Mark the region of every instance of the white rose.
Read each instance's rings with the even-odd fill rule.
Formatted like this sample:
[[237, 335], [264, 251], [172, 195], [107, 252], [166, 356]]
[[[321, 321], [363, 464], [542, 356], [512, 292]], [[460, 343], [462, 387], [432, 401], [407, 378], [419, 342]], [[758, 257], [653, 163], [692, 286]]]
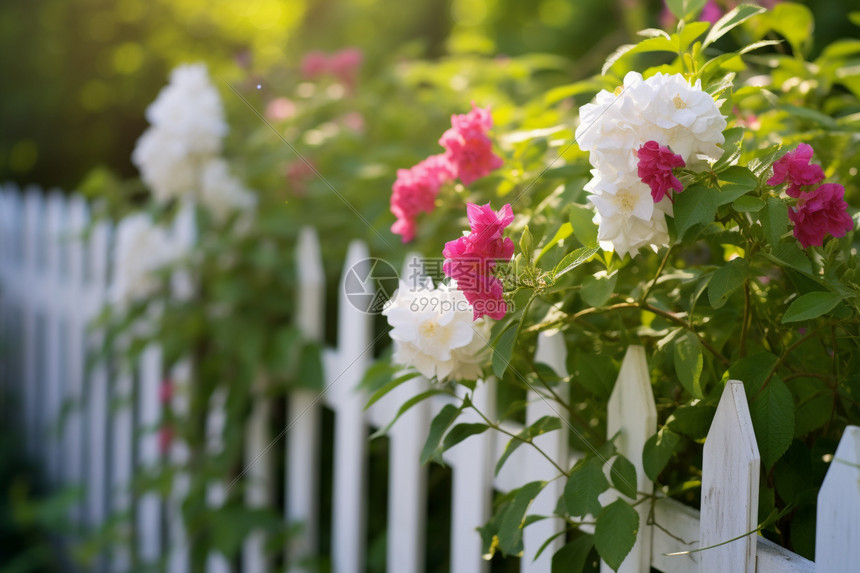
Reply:
[[473, 309], [461, 291], [454, 286], [442, 284], [435, 288], [429, 278], [416, 285], [401, 281], [399, 290], [382, 312], [392, 327], [390, 334], [395, 346], [393, 361], [398, 364], [415, 367], [421, 374], [429, 378], [475, 379], [481, 375], [481, 365], [486, 359], [486, 346], [489, 335], [489, 324], [484, 320], [472, 321]]

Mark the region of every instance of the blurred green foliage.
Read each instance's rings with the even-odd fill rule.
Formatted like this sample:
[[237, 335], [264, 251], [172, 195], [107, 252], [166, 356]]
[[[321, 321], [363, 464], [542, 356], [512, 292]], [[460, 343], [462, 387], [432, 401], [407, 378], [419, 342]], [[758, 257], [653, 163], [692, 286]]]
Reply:
[[[129, 157], [135, 141], [145, 128], [143, 111], [162, 86], [169, 70], [178, 63], [203, 60], [221, 82], [252, 75], [266, 87], [269, 79], [285, 69], [296, 69], [302, 54], [311, 49], [333, 50], [348, 45], [359, 46], [365, 53], [369, 73], [385, 72], [398, 57], [432, 57], [468, 53], [518, 55], [529, 53], [561, 54], [577, 62], [568, 79], [580, 79], [597, 71], [607, 52], [632, 37], [633, 31], [658, 24], [659, 0], [538, 0], [530, 3], [513, 0], [457, 0], [406, 2], [390, 0], [35, 0], [0, 4], [0, 73], [5, 87], [0, 112], [0, 179], [73, 189], [92, 168], [103, 165], [124, 178], [136, 174]], [[851, 24], [843, 18], [841, 0], [806, 1], [816, 14], [821, 38], [852, 35]]]

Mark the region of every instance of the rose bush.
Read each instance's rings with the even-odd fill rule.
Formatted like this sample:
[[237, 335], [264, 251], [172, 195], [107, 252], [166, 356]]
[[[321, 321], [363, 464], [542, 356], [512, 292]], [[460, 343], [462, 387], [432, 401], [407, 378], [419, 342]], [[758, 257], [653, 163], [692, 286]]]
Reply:
[[[364, 383], [376, 400], [405, 365], [434, 380], [435, 388], [456, 398], [456, 414], [434, 424], [425, 450], [439, 455], [460, 414], [475, 408], [468, 394], [491, 377], [497, 378], [501, 413], [522, 423], [526, 391], [536, 390], [568, 420], [527, 429], [521, 442], [542, 431], [558, 431], [587, 456], [574, 467], [559, 466], [559, 478], [588, 497], [560, 501], [555, 518], [566, 521], [577, 549], [593, 555], [594, 539], [576, 530], [587, 514], [593, 514], [597, 535], [612, 519], [621, 533], [597, 544], [596, 553], [614, 568], [625, 558], [639, 523], [634, 511], [601, 509], [599, 494], [612, 486], [599, 469], [605, 460], [629, 468], [606, 435], [606, 405], [623, 353], [631, 343], [646, 346], [660, 429], [643, 451], [645, 471], [661, 494], [698, 503], [701, 448], [726, 379], [745, 383], [763, 464], [760, 516], [762, 533], [801, 554], [812, 556], [815, 492], [844, 426], [860, 420], [857, 338], [860, 285], [855, 242], [860, 81], [854, 61], [860, 49], [853, 40], [836, 40], [813, 61], [805, 61], [813, 22], [806, 7], [785, 2], [771, 11], [740, 5], [712, 23], [697, 19], [705, 1], [668, 3], [679, 21], [672, 32], [650, 29], [609, 56], [600, 73], [569, 85], [563, 81], [574, 64], [561, 58], [457, 56], [436, 61], [400, 61], [372, 79], [359, 73], [362, 58], [350, 51], [310, 54], [264, 90], [249, 76], [222, 94], [231, 132], [197, 67], [177, 72], [150, 112], [151, 126], [134, 156], [153, 199], [147, 203], [156, 224], [166, 225], [186, 205], [196, 209], [197, 249], [178, 258], [131, 265], [138, 289], [125, 313], [108, 316], [112, 340], [123, 334], [132, 356], [152, 340], [162, 344], [168, 364], [191, 358], [193, 375], [184, 385], [190, 399], [188, 414], [170, 412], [172, 439], [185, 441], [195, 453], [188, 463], [142, 479], [148, 487], [167, 488], [176, 470], [190, 473], [193, 484], [185, 512], [200, 559], [206, 539], [233, 556], [245, 532], [233, 531], [236, 517], [276, 533], [282, 528], [276, 514], [248, 509], [237, 489], [221, 509], [205, 504], [205, 486], [213, 476], [236, 475], [241, 453], [240, 433], [254, 397], [280, 397], [299, 385], [320, 388], [319, 343], [302, 339], [293, 323], [293, 246], [299, 227], [312, 220], [324, 237], [365, 238], [374, 253], [398, 266], [409, 250], [445, 262], [418, 283], [404, 283], [379, 322], [393, 341]], [[498, 497], [493, 518], [482, 530], [488, 554], [519, 555], [526, 508], [539, 491], [530, 486]], [[223, 455], [205, 457], [205, 413], [217, 389], [229, 393]], [[534, 361], [536, 337], [547, 331], [561, 331], [568, 349], [568, 377]], [[180, 300], [169, 296], [173, 272], [189, 273], [195, 293]], [[328, 274], [336, 277], [345, 242], [323, 241]], [[129, 327], [158, 305], [154, 332], [138, 333]], [[125, 198], [107, 204], [114, 216], [130, 210]], [[118, 190], [139, 200], [146, 196], [132, 184]], [[182, 94], [205, 93], [203, 107]], [[651, 503], [628, 495], [621, 504]], [[486, 418], [486, 428], [498, 429], [501, 420]]]

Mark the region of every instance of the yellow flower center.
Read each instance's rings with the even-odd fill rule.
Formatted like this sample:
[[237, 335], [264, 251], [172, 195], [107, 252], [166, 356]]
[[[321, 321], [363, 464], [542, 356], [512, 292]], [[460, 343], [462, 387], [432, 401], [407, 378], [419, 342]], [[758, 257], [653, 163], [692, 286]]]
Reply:
[[636, 204], [636, 199], [632, 193], [628, 191], [619, 191], [616, 196], [617, 200], [624, 211], [631, 213]]
[[682, 100], [679, 94], [674, 97], [673, 102], [676, 109], [683, 109], [687, 107], [687, 106], [683, 99]]
[[435, 319], [421, 324], [420, 329], [422, 337], [427, 338], [431, 338], [435, 336], [438, 324], [437, 326]]
[[614, 95], [617, 97], [618, 96], [622, 93], [623, 89], [622, 86], [617, 86], [614, 91]]

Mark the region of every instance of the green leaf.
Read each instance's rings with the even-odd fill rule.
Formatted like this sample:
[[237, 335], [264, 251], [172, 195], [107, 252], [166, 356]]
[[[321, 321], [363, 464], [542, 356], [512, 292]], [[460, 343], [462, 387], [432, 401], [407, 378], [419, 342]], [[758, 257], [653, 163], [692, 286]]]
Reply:
[[791, 303], [783, 316], [782, 321], [784, 324], [817, 318], [833, 310], [842, 301], [842, 296], [837, 293], [826, 291], [820, 291], [818, 292], [810, 292], [799, 297]]
[[741, 359], [733, 363], [730, 368], [728, 374], [729, 379], [742, 381], [749, 400], [759, 389], [770, 372], [775, 366], [779, 359], [773, 354], [769, 352], [760, 352], [755, 354]]
[[368, 401], [364, 408], [366, 410], [391, 391], [402, 384], [420, 375], [418, 372], [410, 372], [392, 380], [374, 393]]
[[523, 262], [525, 262], [527, 266], [531, 267], [531, 262], [534, 249], [534, 240], [527, 224], [523, 230], [519, 244], [521, 252], [523, 256]]
[[603, 560], [613, 571], [617, 571], [635, 544], [639, 528], [639, 515], [634, 508], [622, 499], [618, 499], [601, 510], [598, 516], [595, 527], [594, 540], [598, 553]]
[[433, 388], [423, 392], [418, 395], [411, 398], [401, 406], [393, 419], [385, 427], [378, 430], [371, 435], [369, 439], [374, 439], [385, 435], [396, 422], [399, 418], [415, 405], [428, 398], [435, 395], [446, 393], [444, 390], [437, 388]]
[[794, 436], [794, 402], [791, 392], [778, 376], [774, 374], [767, 386], [762, 388], [755, 399], [750, 404], [750, 412], [764, 469], [768, 471], [773, 465], [787, 450]]
[[511, 438], [508, 442], [502, 455], [497, 462], [495, 468], [495, 475], [497, 475], [506, 461], [525, 441], [548, 432], [561, 429], [561, 421], [558, 417], [552, 416], [543, 416], [535, 422], [518, 433], [515, 438]]
[[709, 301], [713, 309], [719, 309], [724, 305], [733, 292], [742, 286], [746, 277], [746, 268], [743, 259], [737, 258], [729, 262], [715, 271], [708, 285], [708, 291]]
[[733, 165], [719, 173], [718, 177], [722, 183], [719, 190], [716, 195], [716, 205], [719, 206], [731, 203], [740, 197], [754, 190], [758, 187], [758, 180], [754, 174], [747, 168], [737, 165]]
[[623, 494], [634, 500], [637, 498], [637, 475], [635, 466], [625, 457], [619, 454], [613, 462], [610, 476], [613, 486]]
[[814, 25], [812, 13], [806, 6], [796, 3], [786, 2], [779, 4], [767, 15], [771, 28], [786, 38], [791, 45], [795, 55], [801, 55], [805, 46], [811, 39]]
[[599, 251], [599, 247], [595, 246], [589, 247], [582, 247], [573, 251], [564, 257], [556, 266], [553, 272], [553, 276], [557, 278], [569, 272], [584, 263], [588, 261]]
[[445, 432], [459, 415], [462, 410], [452, 404], [446, 404], [434, 418], [431, 423], [428, 436], [421, 453], [420, 459], [420, 463], [424, 464], [436, 457], [437, 450]]
[[582, 573], [590, 553], [594, 545], [594, 540], [592, 535], [582, 535], [565, 545], [554, 554], [552, 558], [552, 562], [551, 573]]
[[775, 247], [771, 253], [765, 253], [765, 256], [781, 266], [794, 269], [806, 275], [812, 275], [812, 270], [811, 263], [804, 251], [794, 243], [783, 243]]
[[659, 475], [663, 470], [674, 453], [678, 450], [681, 443], [681, 439], [679, 435], [664, 426], [658, 433], [653, 435], [647, 440], [643, 449], [643, 468], [649, 479], [656, 482]]
[[666, 4], [667, 6], [674, 16], [680, 20], [685, 19], [689, 16], [694, 16], [699, 13], [707, 2], [707, 0], [666, 0]]
[[707, 224], [714, 220], [717, 207], [713, 199], [713, 195], [710, 189], [700, 184], [695, 184], [676, 195], [674, 207], [674, 219], [679, 239], [683, 238], [687, 230], [698, 224]]
[[782, 236], [787, 232], [789, 220], [788, 218], [787, 203], [775, 197], [767, 197], [766, 208], [760, 216], [761, 223], [767, 240], [771, 246], [775, 246], [779, 244]]
[[571, 204], [569, 218], [573, 233], [583, 246], [590, 247], [597, 245], [598, 227], [593, 221], [595, 214], [593, 208], [583, 205], [575, 204]]
[[569, 222], [565, 222], [560, 227], [553, 237], [541, 250], [537, 256], [535, 264], [554, 246], [571, 235], [573, 231], [572, 226]]
[[693, 406], [682, 406], [675, 409], [665, 424], [671, 429], [694, 440], [704, 439], [707, 435], [712, 421], [717, 409], [713, 406], [705, 405], [700, 402]]
[[705, 48], [748, 19], [756, 15], [766, 11], [766, 8], [745, 4], [736, 7], [727, 13], [716, 22], [704, 40], [702, 46], [703, 50]]
[[760, 198], [748, 195], [744, 195], [735, 200], [732, 205], [735, 210], [739, 212], [757, 212], [761, 210], [765, 207], [765, 201]]
[[462, 423], [455, 426], [446, 434], [442, 444], [441, 450], [437, 452], [437, 455], [442, 453], [453, 447], [471, 436], [478, 435], [489, 429], [489, 426], [483, 423]]
[[510, 363], [511, 358], [518, 331], [518, 323], [512, 323], [506, 330], [502, 332], [493, 345], [492, 366], [493, 371], [496, 377], [500, 379], [502, 378]]
[[700, 340], [693, 332], [685, 331], [677, 337], [674, 346], [674, 364], [676, 373], [684, 389], [696, 398], [703, 399], [704, 395], [701, 385], [701, 376], [703, 368], [703, 355]]
[[603, 470], [600, 460], [593, 458], [582, 462], [575, 467], [566, 483], [564, 491], [564, 501], [568, 513], [573, 516], [597, 515], [602, 510], [598, 497], [610, 487]]
[[582, 282], [581, 289], [581, 295], [583, 300], [590, 306], [595, 307], [599, 307], [605, 304], [614, 291], [618, 276], [617, 271], [607, 275], [606, 271], [602, 271], [585, 277]]
[[505, 510], [501, 519], [498, 535], [500, 549], [507, 555], [516, 554], [521, 551], [522, 535], [522, 530], [526, 512], [534, 499], [547, 483], [542, 481], [535, 481], [526, 484], [519, 489], [513, 499]]

